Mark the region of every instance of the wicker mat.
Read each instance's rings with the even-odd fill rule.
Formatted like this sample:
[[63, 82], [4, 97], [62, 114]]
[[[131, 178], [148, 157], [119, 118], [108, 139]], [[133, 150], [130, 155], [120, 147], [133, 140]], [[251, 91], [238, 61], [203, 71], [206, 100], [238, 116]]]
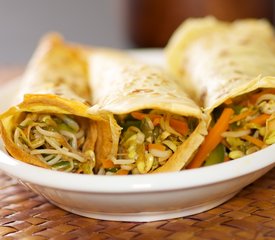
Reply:
[[244, 189], [235, 197], [224, 204], [206, 212], [188, 217], [169, 220], [146, 223], [117, 222], [96, 220], [82, 217], [69, 213], [58, 208], [46, 201], [43, 197], [39, 196], [32, 192], [27, 190], [13, 179], [0, 172], [0, 235], [2, 240], [23, 239], [21, 240], [68, 239], [132, 239], [136, 240], [147, 239], [165, 239], [169, 240], [178, 239], [220, 239], [224, 240], [241, 239], [247, 240], [248, 239], [275, 239], [275, 168], [262, 178]]

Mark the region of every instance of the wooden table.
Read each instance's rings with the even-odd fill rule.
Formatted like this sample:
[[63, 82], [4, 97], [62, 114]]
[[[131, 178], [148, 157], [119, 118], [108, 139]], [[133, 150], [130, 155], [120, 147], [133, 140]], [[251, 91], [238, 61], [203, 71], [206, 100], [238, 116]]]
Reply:
[[[208, 239], [225, 240], [240, 239], [246, 240], [253, 239], [264, 240], [262, 239], [270, 240], [275, 239], [275, 168], [258, 180], [241, 191], [237, 196], [220, 206], [208, 211], [188, 217], [147, 223], [117, 222], [97, 220], [81, 217], [57, 208], [42, 197], [26, 189], [15, 180], [9, 177], [0, 171], [0, 237], [4, 240], [20, 239], [25, 240], [39, 240], [54, 239], [58, 240], [73, 239], [123, 239], [127, 240], [158, 239], [165, 239], [169, 240], [180, 239]], [[12, 68], [0, 68], [0, 87], [13, 78], [17, 76], [22, 72], [22, 68], [16, 67]]]

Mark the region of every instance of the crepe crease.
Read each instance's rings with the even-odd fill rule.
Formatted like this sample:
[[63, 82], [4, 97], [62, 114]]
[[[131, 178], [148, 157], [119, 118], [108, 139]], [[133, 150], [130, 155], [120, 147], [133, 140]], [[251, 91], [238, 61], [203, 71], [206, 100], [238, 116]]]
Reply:
[[[86, 138], [86, 141], [83, 146], [83, 152], [87, 149], [94, 151], [100, 151], [96, 147], [96, 142], [98, 138], [111, 142], [110, 135], [106, 134], [110, 129], [108, 122], [111, 121], [108, 117], [103, 118], [93, 114], [89, 114], [87, 111], [90, 106], [90, 101], [91, 95], [88, 80], [86, 50], [79, 46], [71, 44], [65, 43], [59, 34], [50, 34], [43, 38], [32, 58], [25, 72], [21, 78], [20, 90], [15, 101], [14, 105], [0, 116], [0, 124], [2, 137], [5, 147], [10, 154], [15, 158], [28, 163], [50, 169], [49, 165], [37, 157], [25, 151], [19, 146], [15, 144], [13, 137], [15, 129], [28, 113], [49, 114], [62, 114], [74, 116], [78, 120], [85, 125], [84, 129]], [[102, 153], [101, 151], [101, 156], [110, 154], [111, 148], [106, 147]], [[101, 132], [101, 125], [104, 125], [105, 131]]]
[[[187, 95], [170, 75], [160, 68], [147, 65], [126, 54], [120, 52], [105, 50], [94, 51], [90, 58], [90, 83], [91, 87], [95, 91], [92, 93], [94, 106], [90, 108], [89, 112], [94, 114], [105, 113], [109, 113], [115, 116], [121, 116], [129, 114], [132, 112], [146, 110], [159, 110], [182, 116], [194, 118], [198, 120], [198, 125], [190, 135], [187, 140], [182, 143], [174, 154], [170, 157], [166, 163], [153, 171], [154, 172], [179, 171], [189, 162], [196, 150], [203, 140], [206, 133], [206, 127], [204, 117], [200, 109]], [[116, 135], [117, 139], [114, 149], [117, 153], [120, 135]]]

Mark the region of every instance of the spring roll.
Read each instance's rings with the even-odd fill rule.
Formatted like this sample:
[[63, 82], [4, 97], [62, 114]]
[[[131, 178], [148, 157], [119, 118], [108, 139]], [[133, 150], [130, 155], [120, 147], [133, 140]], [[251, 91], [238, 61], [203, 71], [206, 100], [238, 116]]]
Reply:
[[145, 64], [124, 53], [106, 50], [103, 50], [92, 53], [90, 59], [90, 79], [94, 106], [90, 108], [89, 113], [112, 113], [121, 129], [121, 133], [116, 138], [116, 156], [107, 159], [97, 158], [99, 164], [98, 174], [142, 174], [160, 172], [178, 171], [184, 168], [202, 142], [206, 133], [206, 122], [200, 108], [192, 101], [171, 76], [159, 67]]
[[219, 21], [212, 17], [198, 19], [189, 19], [180, 26], [172, 36], [166, 48], [166, 55], [169, 68], [178, 78], [180, 84], [186, 88], [190, 96], [193, 96], [195, 101], [203, 107], [205, 112], [212, 117], [209, 133], [193, 160], [188, 167], [193, 168], [239, 158], [264, 148], [275, 142], [275, 48], [274, 30], [267, 21], [251, 19], [239, 20], [232, 23]]
[[[93, 169], [95, 165], [95, 143], [98, 137], [103, 133], [105, 142], [111, 138], [109, 123], [101, 117], [92, 114], [88, 114], [87, 110], [90, 106], [91, 93], [89, 88], [86, 52], [83, 47], [65, 43], [60, 35], [54, 34], [49, 34], [41, 41], [21, 79], [21, 86], [16, 100], [17, 104], [13, 106], [5, 112], [1, 114], [0, 119], [1, 136], [6, 149], [10, 155], [19, 160], [38, 166], [50, 169], [78, 173], [93, 174]], [[108, 153], [112, 150], [106, 148], [102, 151]], [[100, 132], [97, 130], [105, 126], [104, 130]]]

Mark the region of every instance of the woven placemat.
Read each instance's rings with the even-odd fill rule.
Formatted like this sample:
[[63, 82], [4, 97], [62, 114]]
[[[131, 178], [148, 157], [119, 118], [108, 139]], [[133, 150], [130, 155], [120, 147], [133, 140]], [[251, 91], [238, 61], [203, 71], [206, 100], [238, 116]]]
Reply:
[[42, 197], [37, 195], [0, 171], [0, 237], [4, 240], [20, 239], [25, 240], [36, 240], [55, 239], [59, 240], [68, 239], [126, 239], [136, 240], [149, 239], [165, 239], [169, 240], [178, 239], [221, 239], [223, 240], [242, 239], [246, 240], [251, 239], [275, 239], [275, 168], [258, 180], [241, 191], [237, 196], [220, 206], [208, 211], [188, 217], [147, 223], [117, 222], [97, 220], [78, 216], [60, 209], [49, 203]]

